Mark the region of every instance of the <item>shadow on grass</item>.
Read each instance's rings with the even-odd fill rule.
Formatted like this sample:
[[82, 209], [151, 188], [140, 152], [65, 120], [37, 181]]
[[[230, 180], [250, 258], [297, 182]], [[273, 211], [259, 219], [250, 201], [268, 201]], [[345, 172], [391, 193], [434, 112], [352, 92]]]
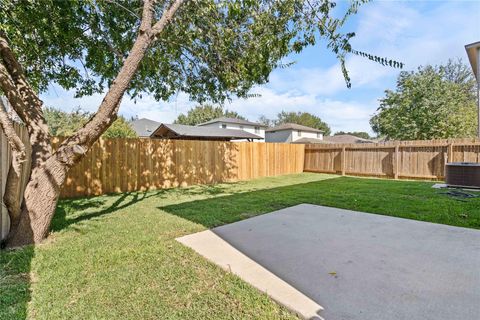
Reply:
[[[75, 224], [107, 215], [132, 206], [139, 202], [152, 197], [168, 197], [172, 195], [189, 197], [203, 194], [212, 196], [226, 192], [227, 185], [200, 186], [192, 188], [159, 190], [146, 192], [133, 192], [86, 198], [60, 200], [51, 226], [51, 231], [59, 231]], [[31, 299], [31, 263], [34, 257], [34, 246], [28, 246], [24, 248], [13, 250], [0, 250], [0, 319], [16, 320], [28, 318], [28, 305]]]
[[[52, 219], [51, 231], [59, 231], [77, 223], [96, 218], [113, 213], [119, 210], [124, 209], [150, 197], [156, 196], [161, 192], [128, 192], [115, 196], [107, 196], [98, 198], [67, 199], [59, 201], [53, 221]], [[92, 212], [86, 212], [85, 214], [81, 214], [83, 210], [88, 210], [93, 208], [99, 209]], [[117, 198], [109, 206], [108, 202], [113, 198]]]
[[177, 196], [213, 195], [224, 193], [228, 186], [228, 185], [220, 185], [198, 186], [187, 188], [177, 188], [158, 190], [143, 192], [129, 192], [118, 194], [112, 194], [100, 197], [94, 197], [74, 199], [64, 199], [59, 201], [55, 215], [52, 220], [51, 231], [59, 231], [80, 222], [101, 217], [129, 207], [141, 201], [154, 197], [166, 198], [174, 193]]
[[296, 205], [302, 203], [323, 203], [327, 197], [319, 190], [331, 189], [332, 186], [341, 186], [343, 181], [349, 180], [347, 178], [331, 178], [331, 179], [267, 189], [263, 189], [199, 200], [161, 207], [158, 208], [172, 214], [202, 225], [208, 228], [211, 228], [249, 218], [257, 215], [274, 211], [287, 207]]
[[34, 246], [29, 246], [21, 249], [6, 251], [4, 250], [0, 251], [0, 319], [26, 319], [28, 312], [28, 304], [31, 298], [30, 286], [32, 281], [30, 272], [31, 270], [31, 262], [34, 256]]

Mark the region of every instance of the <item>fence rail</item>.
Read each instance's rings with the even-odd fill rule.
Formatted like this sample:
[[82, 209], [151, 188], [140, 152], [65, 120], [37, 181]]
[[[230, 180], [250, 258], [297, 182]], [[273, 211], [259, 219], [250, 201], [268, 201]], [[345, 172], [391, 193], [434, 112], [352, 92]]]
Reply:
[[397, 179], [404, 178], [439, 180], [445, 179], [445, 162], [480, 162], [480, 139], [450, 139], [446, 140], [404, 141], [375, 144], [353, 144], [307, 145], [305, 149], [305, 160], [304, 171], [311, 172], [337, 173], [342, 174], [368, 176], [385, 177]]

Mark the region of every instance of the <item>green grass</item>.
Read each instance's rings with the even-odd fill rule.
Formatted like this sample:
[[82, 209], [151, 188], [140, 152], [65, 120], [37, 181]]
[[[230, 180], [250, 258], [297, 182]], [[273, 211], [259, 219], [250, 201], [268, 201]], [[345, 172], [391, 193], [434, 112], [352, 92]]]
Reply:
[[52, 226], [53, 232], [45, 244], [16, 251], [0, 253], [0, 319], [235, 319], [295, 319], [293, 315], [233, 275], [225, 272], [175, 241], [176, 237], [301, 203], [310, 203], [465, 227], [480, 229], [480, 197], [463, 202], [452, 199], [431, 188], [432, 183], [424, 182], [379, 180], [315, 174], [299, 174], [240, 183], [167, 190], [143, 193], [130, 193], [82, 199], [60, 201]]

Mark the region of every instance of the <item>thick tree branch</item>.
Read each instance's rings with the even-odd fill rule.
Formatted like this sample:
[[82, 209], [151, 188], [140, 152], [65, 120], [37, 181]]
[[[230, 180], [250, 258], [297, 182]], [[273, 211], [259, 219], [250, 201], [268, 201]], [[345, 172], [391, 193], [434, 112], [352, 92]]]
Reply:
[[50, 137], [47, 124], [43, 116], [42, 107], [43, 103], [27, 81], [24, 72], [8, 44], [6, 37], [0, 31], [0, 86], [7, 97], [13, 108], [26, 125], [32, 147], [32, 168], [41, 165], [51, 155], [51, 151]]
[[155, 0], [144, 0], [144, 3], [142, 11], [142, 17], [140, 27], [140, 33], [148, 32], [151, 28], [153, 20], [154, 7], [153, 9], [153, 7]]
[[142, 19], [140, 26], [138, 35], [127, 58], [125, 59], [122, 67], [105, 96], [95, 116], [72, 136], [62, 143], [57, 152], [57, 159], [62, 162], [70, 166], [77, 162], [81, 157], [111, 124], [116, 119], [118, 110], [123, 96], [138, 69], [140, 64], [148, 49], [155, 40], [155, 36], [159, 34], [172, 19], [175, 13], [185, 0], [176, 0], [163, 14], [159, 21], [152, 28], [153, 18], [153, 0], [145, 0], [143, 8]]
[[166, 12], [165, 11], [159, 21], [158, 20], [152, 28], [152, 36], [155, 37], [162, 32], [166, 25], [172, 20], [174, 16], [177, 11], [186, 0], [175, 0], [175, 1]]
[[[0, 32], [0, 57], [3, 61], [6, 68], [26, 104], [41, 114], [42, 101], [40, 100], [35, 92], [28, 83], [25, 75], [23, 69], [20, 64], [17, 60], [7, 41], [6, 37]], [[24, 110], [25, 113], [28, 110]]]
[[18, 197], [21, 191], [21, 177], [24, 166], [22, 165], [26, 159], [26, 148], [20, 137], [16, 133], [12, 120], [9, 118], [2, 98], [0, 96], [0, 126], [2, 129], [12, 150], [12, 158], [6, 181], [6, 189], [4, 195], [4, 202], [7, 208], [10, 219], [11, 226], [16, 226], [18, 223], [21, 211], [21, 198]]
[[0, 87], [5, 95], [10, 104], [15, 111], [19, 116], [23, 122], [27, 122], [28, 118], [25, 111], [26, 110], [26, 106], [22, 97], [10, 75], [6, 67], [0, 62]]
[[48, 127], [42, 115], [35, 112], [30, 112], [31, 109], [29, 105], [26, 105], [17, 87], [13, 82], [4, 65], [0, 62], [0, 87], [9, 101], [12, 107], [26, 125], [32, 147], [32, 168], [43, 163], [51, 154], [50, 136], [48, 132]]

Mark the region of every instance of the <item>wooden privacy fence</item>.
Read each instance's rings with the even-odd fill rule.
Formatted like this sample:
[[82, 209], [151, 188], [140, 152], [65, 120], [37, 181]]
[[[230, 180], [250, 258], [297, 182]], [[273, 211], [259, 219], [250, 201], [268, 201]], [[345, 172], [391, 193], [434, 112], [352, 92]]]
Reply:
[[[3, 200], [8, 172], [11, 161], [11, 149], [6, 137], [0, 128], [0, 239], [3, 239], [7, 235], [9, 228], [9, 222], [8, 213], [4, 205]], [[16, 193], [17, 193], [19, 200], [23, 196], [23, 192], [29, 176], [29, 170], [31, 163], [30, 158], [27, 157], [27, 161], [24, 162], [22, 166], [24, 170], [22, 170], [22, 180]], [[25, 145], [27, 154], [30, 154], [30, 147], [29, 140], [26, 128], [18, 123], [14, 123], [15, 130]]]
[[255, 178], [303, 172], [304, 158], [304, 146], [290, 144], [206, 141], [175, 140], [135, 139], [112, 139], [106, 140], [100, 139], [80, 162], [70, 170], [61, 196], [65, 198], [94, 195], [116, 192], [139, 191], [184, 186], [254, 179]]
[[[300, 173], [304, 171], [398, 178], [443, 179], [445, 162], [480, 162], [480, 139], [465, 139], [391, 142], [378, 144], [310, 145], [291, 144], [176, 140], [134, 139], [99, 139], [80, 162], [69, 171], [61, 197], [65, 198], [86, 196], [117, 192], [140, 191], [198, 184], [208, 184], [243, 180], [294, 173]], [[2, 200], [9, 166], [11, 151], [4, 135], [0, 130], [0, 195]], [[0, 238], [6, 235], [9, 227], [8, 215], [2, 201], [0, 200]], [[16, 124], [16, 129], [28, 149], [30, 148], [26, 131], [23, 126]], [[22, 190], [27, 183], [30, 165], [29, 160], [24, 163]], [[59, 145], [61, 139], [55, 138], [54, 148]], [[22, 197], [23, 191], [18, 189], [18, 196]]]
[[342, 174], [380, 177], [442, 180], [445, 175], [444, 169], [446, 162], [480, 162], [480, 139], [449, 139], [447, 140], [410, 141], [391, 142], [375, 144], [342, 144], [306, 145], [304, 171], [311, 172], [336, 173]]

